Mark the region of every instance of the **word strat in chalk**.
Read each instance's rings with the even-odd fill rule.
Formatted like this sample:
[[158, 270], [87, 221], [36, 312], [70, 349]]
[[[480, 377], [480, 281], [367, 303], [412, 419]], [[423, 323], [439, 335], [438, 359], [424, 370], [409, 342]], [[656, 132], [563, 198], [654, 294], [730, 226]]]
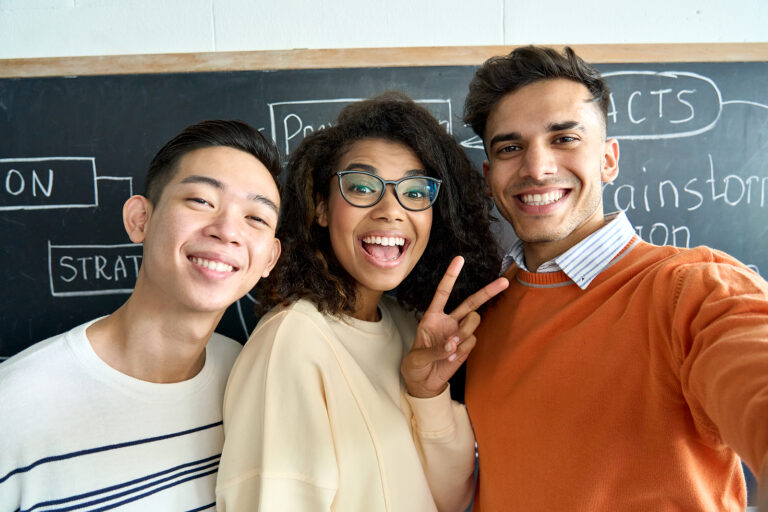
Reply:
[[49, 277], [52, 295], [57, 297], [130, 293], [137, 279], [142, 257], [142, 246], [138, 244], [94, 245], [52, 245], [49, 241], [48, 245], [49, 261]]
[[48, 157], [46, 158], [36, 158], [0, 159], [0, 210], [24, 210], [80, 207], [81, 208], [96, 206], [98, 202], [96, 183], [96, 172], [94, 159], [87, 157]]

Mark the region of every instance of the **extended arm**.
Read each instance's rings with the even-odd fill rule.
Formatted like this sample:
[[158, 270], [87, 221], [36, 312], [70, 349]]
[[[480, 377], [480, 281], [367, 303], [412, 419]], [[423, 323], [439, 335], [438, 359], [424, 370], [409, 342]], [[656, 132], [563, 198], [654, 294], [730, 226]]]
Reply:
[[734, 450], [759, 478], [765, 475], [768, 452], [768, 339], [768, 284], [749, 270], [736, 263], [708, 263], [679, 273], [673, 329], [681, 350], [681, 379], [685, 396], [701, 429], [720, 439]]

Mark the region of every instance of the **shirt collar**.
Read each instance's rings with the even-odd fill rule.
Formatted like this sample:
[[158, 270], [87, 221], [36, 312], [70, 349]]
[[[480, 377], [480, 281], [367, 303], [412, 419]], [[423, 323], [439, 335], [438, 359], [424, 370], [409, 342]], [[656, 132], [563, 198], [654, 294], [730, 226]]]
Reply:
[[[595, 277], [606, 268], [617, 254], [628, 244], [635, 234], [634, 229], [624, 212], [617, 212], [605, 216], [605, 225], [557, 257], [544, 263], [538, 268], [537, 273], [557, 272], [561, 270], [576, 284], [582, 289], [586, 289]], [[517, 239], [502, 260], [502, 274], [513, 262], [521, 269], [529, 271], [525, 265], [524, 257], [523, 242]]]

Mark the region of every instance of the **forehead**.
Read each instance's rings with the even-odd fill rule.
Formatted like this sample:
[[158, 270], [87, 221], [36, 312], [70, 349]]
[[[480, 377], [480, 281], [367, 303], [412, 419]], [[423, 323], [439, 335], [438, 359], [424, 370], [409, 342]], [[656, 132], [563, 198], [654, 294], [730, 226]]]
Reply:
[[367, 138], [354, 142], [339, 160], [339, 166], [343, 169], [354, 163], [370, 165], [381, 173], [389, 171], [405, 171], [423, 168], [422, 163], [414, 151], [408, 146], [402, 143], [378, 138]]
[[492, 110], [487, 122], [486, 140], [490, 140], [495, 133], [516, 132], [523, 134], [530, 131], [545, 129], [552, 124], [575, 121], [590, 127], [593, 125], [602, 126], [600, 107], [593, 99], [589, 91], [583, 84], [568, 79], [554, 79], [540, 81], [525, 86], [504, 96]]
[[216, 146], [197, 149], [185, 154], [178, 160], [176, 172], [169, 185], [184, 186], [185, 179], [191, 176], [201, 176], [214, 179], [222, 184], [227, 192], [239, 195], [261, 194], [279, 205], [279, 193], [274, 179], [265, 166], [254, 156], [244, 151], [229, 147], [221, 146]]

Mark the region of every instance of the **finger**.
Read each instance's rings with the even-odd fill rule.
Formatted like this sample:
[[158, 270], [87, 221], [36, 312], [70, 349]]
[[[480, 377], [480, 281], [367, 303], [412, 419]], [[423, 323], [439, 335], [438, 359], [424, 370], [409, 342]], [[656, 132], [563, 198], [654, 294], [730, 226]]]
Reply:
[[459, 328], [454, 336], [459, 338], [459, 344], [463, 343], [464, 340], [472, 335], [480, 323], [481, 319], [480, 315], [476, 311], [471, 311], [463, 318], [459, 324]]
[[474, 335], [470, 335], [470, 336], [463, 340], [456, 352], [452, 354], [448, 357], [448, 361], [460, 365], [467, 359], [470, 353], [476, 344], [476, 338]]
[[487, 285], [464, 300], [454, 311], [450, 313], [450, 316], [459, 321], [470, 312], [475, 310], [492, 298], [508, 287], [509, 282], [505, 277], [501, 277]]
[[405, 363], [412, 368], [418, 369], [427, 367], [438, 361], [444, 360], [457, 351], [457, 341], [452, 338], [447, 342], [430, 347], [419, 349], [414, 349], [406, 356]]
[[442, 312], [447, 302], [454, 285], [463, 266], [464, 262], [464, 258], [460, 256], [456, 256], [449, 265], [443, 277], [439, 283], [433, 298], [426, 312]]

